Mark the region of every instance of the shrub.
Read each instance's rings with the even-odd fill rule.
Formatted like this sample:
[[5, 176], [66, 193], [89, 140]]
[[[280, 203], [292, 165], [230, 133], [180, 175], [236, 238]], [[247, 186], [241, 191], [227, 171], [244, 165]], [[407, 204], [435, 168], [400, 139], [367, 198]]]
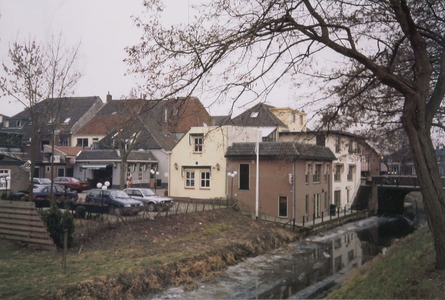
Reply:
[[85, 218], [86, 211], [86, 207], [82, 206], [78, 206], [79, 207], [76, 207], [75, 211], [77, 219], [78, 218]]
[[55, 203], [51, 205], [51, 206], [47, 214], [44, 215], [47, 226], [47, 229], [50, 235], [57, 247], [62, 248], [64, 240], [64, 229], [67, 229], [68, 233], [68, 247], [71, 247], [73, 242], [73, 235], [75, 227], [74, 218], [67, 209], [63, 214], [59, 209]]

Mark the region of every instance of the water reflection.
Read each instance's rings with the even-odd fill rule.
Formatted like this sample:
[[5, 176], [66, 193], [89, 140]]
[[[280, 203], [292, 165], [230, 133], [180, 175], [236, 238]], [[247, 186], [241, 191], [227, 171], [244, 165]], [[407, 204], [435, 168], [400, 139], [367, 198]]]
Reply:
[[157, 295], [154, 299], [168, 299], [172, 298], [191, 299], [277, 299], [317, 297], [318, 290], [331, 286], [334, 280], [342, 274], [349, 272], [352, 268], [359, 267], [380, 252], [385, 247], [414, 230], [403, 218], [381, 218], [373, 217], [368, 219], [345, 225], [321, 235], [310, 237], [304, 241], [292, 243], [287, 249], [279, 249], [272, 254], [259, 256], [251, 258], [235, 266], [230, 267], [224, 272], [224, 276], [217, 278], [215, 283], [210, 284], [202, 282], [198, 284], [199, 288], [193, 291], [184, 291], [180, 288], [171, 289], [161, 295]]

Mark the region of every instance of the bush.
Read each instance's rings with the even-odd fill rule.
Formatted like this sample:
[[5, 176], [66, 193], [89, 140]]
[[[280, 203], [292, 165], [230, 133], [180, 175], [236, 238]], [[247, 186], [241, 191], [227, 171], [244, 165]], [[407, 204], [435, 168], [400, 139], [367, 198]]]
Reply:
[[79, 207], [76, 207], [75, 211], [77, 219], [78, 218], [85, 218], [86, 211], [86, 207], [82, 206], [78, 206]]
[[71, 247], [73, 243], [73, 235], [75, 227], [74, 218], [67, 209], [63, 214], [59, 209], [55, 203], [51, 205], [51, 206], [47, 214], [43, 214], [47, 225], [47, 229], [50, 235], [57, 247], [62, 248], [64, 240], [64, 230], [67, 229], [68, 233], [68, 247]]

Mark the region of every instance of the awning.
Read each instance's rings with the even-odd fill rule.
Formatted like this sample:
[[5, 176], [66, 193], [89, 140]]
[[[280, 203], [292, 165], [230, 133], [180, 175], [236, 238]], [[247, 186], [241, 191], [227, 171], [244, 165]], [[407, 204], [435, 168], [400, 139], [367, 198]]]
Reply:
[[89, 163], [84, 165], [83, 164], [82, 168], [85, 169], [99, 170], [100, 169], [107, 169], [105, 168], [109, 165], [111, 165], [111, 163]]

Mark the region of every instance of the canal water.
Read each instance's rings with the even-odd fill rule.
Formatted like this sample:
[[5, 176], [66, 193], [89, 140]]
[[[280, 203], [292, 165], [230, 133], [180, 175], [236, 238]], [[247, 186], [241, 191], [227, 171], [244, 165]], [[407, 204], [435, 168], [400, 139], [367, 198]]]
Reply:
[[318, 235], [309, 237], [303, 241], [295, 242], [289, 245], [288, 249], [277, 249], [272, 253], [251, 258], [228, 269], [212, 283], [198, 282], [198, 288], [192, 291], [186, 291], [180, 287], [173, 287], [151, 299], [293, 299], [322, 298], [328, 289], [334, 288], [341, 282], [341, 278], [353, 269], [361, 266], [380, 253], [384, 254], [390, 245], [415, 230], [410, 221], [402, 217], [372, 217], [344, 225]]

